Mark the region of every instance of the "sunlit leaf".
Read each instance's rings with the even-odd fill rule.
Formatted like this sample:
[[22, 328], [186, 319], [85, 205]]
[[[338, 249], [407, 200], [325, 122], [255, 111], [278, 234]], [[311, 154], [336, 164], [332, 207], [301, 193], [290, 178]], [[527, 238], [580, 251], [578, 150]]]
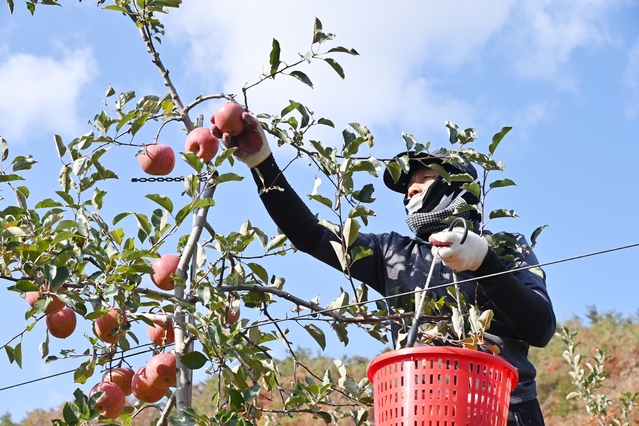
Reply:
[[513, 127], [503, 127], [500, 132], [497, 133], [493, 136], [492, 141], [489, 147], [489, 153], [492, 155], [503, 138], [512, 128]]
[[311, 81], [306, 74], [300, 71], [292, 71], [289, 75], [297, 79], [312, 88], [313, 88], [313, 85]]
[[320, 346], [322, 350], [324, 350], [326, 346], [326, 340], [324, 332], [318, 327], [314, 324], [308, 324], [304, 326], [306, 330]]
[[157, 203], [158, 204], [170, 213], [172, 213], [173, 209], [173, 205], [172, 201], [168, 196], [161, 194], [149, 194], [145, 197]]
[[183, 355], [179, 357], [184, 366], [192, 370], [200, 369], [206, 364], [208, 360], [205, 355], [198, 351], [193, 351]]

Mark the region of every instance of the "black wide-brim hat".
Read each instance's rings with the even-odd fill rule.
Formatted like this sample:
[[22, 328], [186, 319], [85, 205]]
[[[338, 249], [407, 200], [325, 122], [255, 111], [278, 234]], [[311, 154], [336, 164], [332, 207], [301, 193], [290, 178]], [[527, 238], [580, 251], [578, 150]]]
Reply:
[[[450, 173], [466, 173], [477, 179], [477, 174], [476, 170], [471, 164], [449, 163], [444, 163], [445, 155], [442, 151], [438, 150], [431, 152], [422, 152], [416, 153], [413, 151], [402, 151], [393, 158], [396, 158], [408, 155], [410, 169], [408, 173], [402, 172], [396, 183], [387, 166], [384, 172], [383, 179], [384, 183], [389, 189], [402, 194], [406, 194], [408, 189], [408, 184], [411, 175], [414, 170], [413, 166], [417, 163], [425, 165], [433, 163], [438, 163]], [[391, 163], [397, 161], [392, 159]]]

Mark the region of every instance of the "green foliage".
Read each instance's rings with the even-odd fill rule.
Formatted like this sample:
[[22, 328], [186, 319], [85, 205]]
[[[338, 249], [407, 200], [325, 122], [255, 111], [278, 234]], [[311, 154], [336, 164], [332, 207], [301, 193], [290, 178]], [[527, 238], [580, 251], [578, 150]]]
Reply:
[[[154, 132], [156, 144], [167, 126], [178, 125], [192, 131], [194, 127], [189, 111], [210, 99], [233, 99], [227, 94], [201, 96], [184, 106], [156, 47], [165, 33], [160, 17], [181, 4], [179, 0], [112, 0], [102, 8], [130, 18], [163, 78], [168, 93], [140, 95], [131, 89], [106, 88], [105, 109], [92, 116], [92, 130], [68, 142], [59, 135], [52, 136], [62, 166], [57, 177], [61, 188], [42, 200], [30, 200], [30, 189], [19, 184], [38, 164], [33, 156], [10, 156], [10, 143], [0, 137], [1, 158], [0, 183], [16, 200], [0, 212], [0, 278], [10, 282], [9, 290], [19, 294], [37, 290], [49, 295], [55, 293], [84, 320], [92, 321], [104, 315], [108, 307], [118, 307], [129, 322], [121, 326], [125, 333], [115, 345], [102, 342], [97, 336], [90, 335], [74, 376], [75, 383], [84, 384], [99, 369], [113, 364], [116, 357], [126, 358], [140, 340], [131, 330], [131, 322], [149, 323], [151, 315], [170, 316], [176, 322], [176, 351], [179, 371], [205, 369], [217, 386], [210, 397], [216, 412], [183, 404], [190, 385], [182, 380], [175, 390], [176, 411], [159, 413], [160, 424], [208, 424], [248, 425], [267, 415], [271, 424], [292, 413], [303, 413], [330, 424], [345, 419], [354, 424], [368, 424], [368, 407], [372, 404], [370, 385], [362, 372], [362, 360], [356, 360], [357, 376], [342, 359], [329, 366], [304, 367], [304, 374], [295, 373], [303, 363], [293, 350], [284, 321], [302, 327], [322, 350], [326, 347], [326, 322], [342, 344], [349, 344], [349, 332], [356, 326], [384, 345], [393, 321], [410, 321], [413, 306], [400, 307], [392, 316], [383, 302], [369, 297], [367, 286], [355, 283], [350, 272], [354, 264], [374, 253], [357, 244], [359, 233], [374, 215], [375, 188], [372, 182], [387, 167], [395, 178], [409, 170], [408, 156], [382, 160], [371, 155], [376, 141], [367, 126], [354, 122], [341, 132], [337, 146], [310, 137], [317, 126], [335, 127], [331, 119], [317, 115], [307, 106], [293, 99], [277, 113], [258, 114], [264, 129], [276, 138], [279, 146], [288, 145], [317, 169], [315, 186], [308, 198], [331, 215], [322, 224], [337, 236], [333, 248], [348, 283], [327, 306], [300, 298], [288, 291], [285, 278], [274, 276], [260, 260], [268, 256], [285, 256], [295, 251], [283, 234], [270, 235], [247, 221], [236, 231], [217, 233], [207, 221], [208, 209], [215, 205], [215, 191], [218, 185], [229, 185], [244, 178], [225, 169], [233, 165], [233, 150], [225, 150], [207, 164], [190, 152], [181, 158], [193, 171], [183, 179], [186, 200], [155, 193], [144, 196], [154, 207], [144, 211], [125, 210], [106, 216], [107, 181], [119, 178], [110, 166], [119, 160], [113, 152], [145, 146], [137, 141], [143, 130]], [[425, 343], [441, 342], [474, 348], [484, 345], [483, 332], [489, 327], [492, 314], [469, 305], [457, 287], [451, 285], [448, 298], [426, 300], [421, 314], [431, 317], [424, 329]], [[488, 173], [505, 168], [493, 155], [510, 128], [506, 126], [492, 138], [487, 155], [470, 147], [476, 138], [475, 128], [460, 130], [455, 123], [446, 122], [451, 147], [445, 151], [447, 162], [474, 163], [484, 171], [479, 184], [469, 176], [439, 170], [447, 180], [460, 182], [482, 200], [476, 208], [489, 220], [518, 216], [507, 208], [484, 212], [486, 194], [495, 189], [515, 185], [510, 179], [488, 180]], [[340, 46], [328, 47], [336, 36], [324, 30], [321, 21], [315, 18], [309, 51], [292, 61], [284, 61], [285, 52], [274, 38], [264, 73], [242, 89], [246, 108], [250, 89], [285, 74], [310, 87], [315, 85], [301, 66], [323, 61], [343, 79], [346, 73], [335, 57], [359, 54], [356, 50]], [[180, 257], [173, 293], [146, 288], [142, 281], [154, 272], [150, 264], [169, 244]], [[87, 397], [79, 388], [54, 425], [75, 425], [96, 420], [98, 413], [93, 409], [97, 396]], [[504, 257], [531, 249], [520, 245], [509, 233], [490, 236], [491, 242]], [[3, 347], [11, 362], [22, 367], [22, 334]], [[50, 356], [48, 333], [39, 350], [47, 362], [79, 357], [72, 349]], [[48, 302], [44, 301], [26, 312], [27, 332], [41, 319]], [[260, 319], [231, 321], [227, 312], [241, 308], [261, 312]], [[407, 150], [429, 150], [430, 143], [420, 144], [413, 135], [403, 134]], [[292, 318], [275, 318], [272, 314], [283, 301], [294, 306]], [[272, 345], [279, 341], [292, 357], [282, 362], [272, 358]], [[145, 407], [136, 405], [114, 422], [126, 424]], [[278, 400], [276, 409], [264, 411], [260, 397], [265, 393]], [[281, 370], [293, 363], [293, 380], [284, 384]], [[29, 0], [25, 3], [33, 14], [36, 4], [58, 4], [54, 1]], [[198, 341], [198, 349], [189, 352], [184, 343]], [[202, 231], [207, 230], [211, 238], [202, 240]], [[263, 185], [262, 191], [281, 190]], [[534, 233], [533, 243], [543, 227]], [[7, 0], [12, 13], [13, 0]]]

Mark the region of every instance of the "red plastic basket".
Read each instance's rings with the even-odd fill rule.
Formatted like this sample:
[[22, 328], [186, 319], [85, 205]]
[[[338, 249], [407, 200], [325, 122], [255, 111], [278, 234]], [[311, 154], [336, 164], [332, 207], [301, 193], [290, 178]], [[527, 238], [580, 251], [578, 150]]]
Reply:
[[519, 380], [515, 367], [497, 356], [465, 348], [428, 346], [417, 346], [387, 352], [373, 359], [367, 367], [367, 375], [373, 387], [375, 426], [506, 426], [510, 393]]

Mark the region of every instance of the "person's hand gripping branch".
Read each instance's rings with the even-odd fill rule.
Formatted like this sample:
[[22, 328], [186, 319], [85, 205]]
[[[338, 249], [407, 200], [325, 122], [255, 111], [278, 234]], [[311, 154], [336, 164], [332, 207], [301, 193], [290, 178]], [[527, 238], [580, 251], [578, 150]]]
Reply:
[[466, 271], [468, 270], [473, 271], [477, 270], [485, 258], [488, 252], [488, 245], [484, 238], [472, 232], [468, 232], [465, 241], [463, 241], [465, 232], [463, 228], [457, 227], [452, 230], [442, 231], [434, 234], [429, 237], [429, 242], [433, 245], [432, 250], [433, 256], [440, 257], [445, 265], [456, 272]]
[[213, 126], [211, 130], [214, 136], [220, 138], [227, 149], [232, 148], [237, 148], [233, 154], [236, 159], [247, 164], [250, 168], [254, 168], [263, 162], [271, 153], [265, 134], [259, 121], [247, 112], [242, 112], [242, 120], [244, 124], [244, 128], [242, 132], [236, 136], [232, 136], [227, 133], [222, 133], [215, 123], [212, 117]]

